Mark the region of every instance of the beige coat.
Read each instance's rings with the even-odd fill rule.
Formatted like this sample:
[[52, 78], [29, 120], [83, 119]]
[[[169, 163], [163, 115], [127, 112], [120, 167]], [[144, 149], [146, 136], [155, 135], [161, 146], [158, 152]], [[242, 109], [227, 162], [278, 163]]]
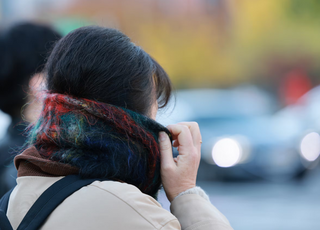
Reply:
[[[128, 184], [112, 181], [106, 181], [102, 182], [96, 181], [91, 184], [82, 188], [63, 201], [50, 215], [40, 230], [73, 230], [106, 229], [110, 230], [117, 229], [135, 229], [139, 230], [152, 229], [160, 229], [165, 230], [169, 229], [204, 230], [230, 230], [232, 229], [227, 219], [211, 204], [203, 198], [195, 194], [189, 194], [183, 195], [177, 198], [172, 202], [170, 207], [172, 214], [161, 207], [159, 203], [151, 197], [142, 193], [137, 187]], [[10, 221], [15, 230], [27, 212], [39, 196], [51, 185], [63, 177], [51, 177], [26, 176], [17, 178], [17, 184], [10, 197], [7, 214]]]

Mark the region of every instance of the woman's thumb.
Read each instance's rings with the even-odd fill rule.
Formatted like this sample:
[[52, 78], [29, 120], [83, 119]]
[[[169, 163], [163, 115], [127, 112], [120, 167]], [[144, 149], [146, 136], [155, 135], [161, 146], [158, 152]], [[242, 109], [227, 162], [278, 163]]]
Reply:
[[161, 168], [170, 168], [175, 166], [172, 153], [172, 147], [171, 142], [168, 136], [165, 132], [160, 132], [159, 135], [159, 141], [161, 160]]

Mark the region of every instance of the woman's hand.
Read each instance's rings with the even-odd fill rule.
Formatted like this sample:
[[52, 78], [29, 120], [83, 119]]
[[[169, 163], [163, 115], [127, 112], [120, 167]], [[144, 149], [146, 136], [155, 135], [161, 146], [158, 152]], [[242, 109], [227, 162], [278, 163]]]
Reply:
[[170, 140], [168, 136], [165, 132], [160, 132], [159, 139], [161, 158], [161, 171], [162, 183], [168, 199], [171, 202], [178, 194], [196, 186], [196, 180], [201, 154], [201, 136], [199, 127], [196, 122], [185, 122], [167, 126], [173, 137], [173, 146], [178, 148], [179, 155], [175, 159], [172, 155], [172, 148]]

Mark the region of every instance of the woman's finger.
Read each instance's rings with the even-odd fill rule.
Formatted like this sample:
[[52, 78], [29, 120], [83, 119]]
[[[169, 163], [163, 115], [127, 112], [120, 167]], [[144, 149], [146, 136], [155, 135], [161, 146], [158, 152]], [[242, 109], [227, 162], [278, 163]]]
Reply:
[[182, 122], [177, 124], [182, 125], [183, 125], [187, 126], [190, 130], [192, 136], [194, 147], [195, 145], [200, 152], [202, 139], [201, 135], [200, 130], [198, 123], [194, 122]]
[[189, 151], [194, 147], [193, 142], [192, 136], [190, 130], [187, 126], [183, 125], [170, 125], [166, 127], [168, 128], [168, 129], [173, 135], [179, 143], [179, 154], [182, 155], [188, 154]]

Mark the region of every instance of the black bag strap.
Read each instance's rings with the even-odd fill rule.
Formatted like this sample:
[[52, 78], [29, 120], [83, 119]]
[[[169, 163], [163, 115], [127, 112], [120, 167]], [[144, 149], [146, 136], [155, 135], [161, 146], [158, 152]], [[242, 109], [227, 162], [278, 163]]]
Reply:
[[[56, 182], [47, 189], [41, 195], [32, 206], [27, 213], [20, 224], [17, 230], [36, 230], [40, 228], [47, 218], [58, 205], [60, 204], [68, 197], [76, 191], [85, 186], [97, 180], [102, 180], [100, 179], [82, 179], [77, 175], [69, 175]], [[13, 230], [7, 218], [7, 222], [3, 222], [8, 225], [0, 225], [2, 227], [1, 230]], [[2, 202], [6, 205], [4, 214], [6, 214], [6, 211], [10, 194], [7, 198], [6, 203]]]
[[0, 230], [13, 230], [13, 229], [6, 215], [8, 204], [11, 192], [14, 190], [12, 189], [9, 191], [1, 198], [0, 203]]
[[58, 181], [48, 188], [38, 199], [30, 209], [25, 216], [22, 221], [17, 230], [35, 230], [39, 229], [44, 222], [54, 209], [68, 197], [76, 191], [85, 186], [99, 179], [86, 179], [82, 180], [78, 175], [69, 175]]

